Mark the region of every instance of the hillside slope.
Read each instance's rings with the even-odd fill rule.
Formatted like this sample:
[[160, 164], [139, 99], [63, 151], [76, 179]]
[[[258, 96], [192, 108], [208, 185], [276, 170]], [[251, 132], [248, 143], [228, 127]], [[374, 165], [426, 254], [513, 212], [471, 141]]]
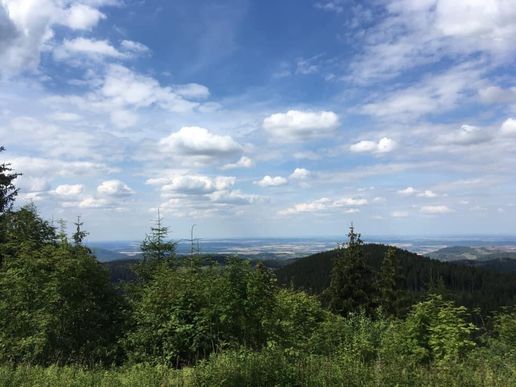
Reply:
[[[516, 273], [502, 273], [456, 263], [443, 262], [421, 256], [402, 249], [396, 249], [400, 260], [401, 271], [404, 278], [404, 286], [412, 298], [417, 298], [432, 287], [445, 287], [440, 291], [445, 291], [460, 304], [470, 307], [480, 307], [484, 312], [505, 305], [514, 305], [516, 301]], [[329, 285], [331, 272], [334, 260], [338, 258], [338, 249], [316, 254], [298, 260], [276, 271], [278, 281], [283, 285], [305, 290], [317, 294], [322, 292]], [[364, 246], [367, 263], [374, 269], [378, 271], [388, 246], [376, 244], [368, 244]]]

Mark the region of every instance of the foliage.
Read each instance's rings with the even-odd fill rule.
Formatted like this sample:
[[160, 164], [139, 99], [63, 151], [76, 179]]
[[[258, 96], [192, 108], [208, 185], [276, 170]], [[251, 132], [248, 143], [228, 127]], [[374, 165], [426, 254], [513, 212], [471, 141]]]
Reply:
[[122, 302], [110, 284], [108, 274], [84, 248], [48, 245], [36, 250], [22, 250], [15, 260], [7, 260], [6, 267], [0, 271], [0, 361], [45, 364], [56, 363], [84, 363], [111, 362], [115, 360], [116, 352], [115, 344], [121, 327], [123, 327]]
[[0, 234], [3, 236], [0, 245], [0, 264], [7, 259], [16, 257], [22, 251], [29, 252], [34, 250], [38, 250], [47, 245], [57, 245], [57, 237], [55, 228], [47, 221], [42, 219], [38, 214], [36, 207], [32, 204], [27, 204], [17, 211], [9, 212], [3, 215], [0, 219]]
[[407, 332], [407, 336], [406, 340], [413, 345], [412, 351], [424, 361], [435, 360], [439, 362], [443, 362], [456, 361], [463, 357], [465, 353], [475, 346], [475, 342], [471, 338], [472, 333], [476, 330], [475, 325], [467, 321], [467, 312], [466, 308], [461, 306], [457, 307], [452, 302], [443, 300], [441, 296], [431, 295], [428, 300], [414, 305], [406, 321]]
[[232, 345], [244, 345], [257, 349], [266, 343], [265, 319], [273, 301], [274, 283], [267, 269], [263, 268], [253, 269], [247, 262], [232, 259], [224, 270], [214, 267], [201, 269], [191, 266], [171, 268], [164, 265], [158, 266], [152, 279], [143, 288], [141, 298], [135, 299], [134, 310], [134, 325], [126, 340], [126, 345], [129, 357], [133, 362], [145, 361], [155, 364], [166, 364], [176, 366], [193, 363], [220, 348]]
[[346, 315], [349, 313], [356, 312], [361, 308], [366, 309], [368, 313], [372, 312], [374, 308], [375, 289], [374, 288], [373, 273], [365, 262], [363, 244], [359, 234], [355, 233], [353, 225], [350, 228], [348, 245], [346, 249], [341, 249], [341, 254], [336, 260], [332, 270], [330, 284], [324, 295], [324, 299], [327, 303], [331, 310], [342, 315]]
[[[456, 304], [465, 306], [469, 308], [480, 308], [481, 312], [484, 317], [503, 306], [510, 306], [516, 304], [516, 273], [501, 273], [484, 269], [430, 259], [393, 246], [398, 256], [402, 290], [405, 294], [401, 297], [399, 317], [402, 317], [411, 305], [424, 299], [436, 279], [440, 279], [446, 290], [448, 297], [454, 300]], [[303, 258], [275, 271], [279, 284], [289, 286], [315, 294], [321, 294], [330, 284], [332, 270], [337, 261], [342, 258], [342, 248], [316, 254]], [[374, 271], [379, 272], [389, 246], [374, 244], [365, 244], [363, 248], [365, 261]]]
[[[18, 190], [14, 185], [13, 181], [21, 174], [17, 173], [11, 173], [12, 169], [9, 163], [2, 163], [0, 166], [0, 216], [9, 211], [12, 207], [12, 205], [18, 192]], [[0, 153], [6, 149], [2, 146], [0, 146]]]
[[390, 316], [399, 316], [401, 311], [402, 299], [404, 295], [402, 291], [403, 285], [403, 279], [400, 273], [399, 260], [396, 249], [389, 247], [382, 262], [378, 276], [379, 304], [382, 308], [383, 312]]
[[158, 214], [154, 226], [152, 226], [150, 234], [147, 234], [140, 247], [143, 257], [142, 261], [134, 268], [140, 280], [144, 282], [150, 281], [155, 272], [160, 266], [165, 265], [171, 267], [175, 264], [175, 256], [176, 242], [168, 240], [168, 227], [162, 225], [163, 220], [158, 209]]

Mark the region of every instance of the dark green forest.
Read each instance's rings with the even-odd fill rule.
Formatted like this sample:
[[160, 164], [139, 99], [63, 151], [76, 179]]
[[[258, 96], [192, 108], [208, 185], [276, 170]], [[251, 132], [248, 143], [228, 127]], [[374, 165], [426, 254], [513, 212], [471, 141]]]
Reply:
[[224, 260], [195, 255], [179, 258], [160, 216], [141, 243], [142, 259], [134, 263], [122, 262], [108, 270], [84, 244], [88, 228], [78, 218], [71, 236], [67, 235], [64, 222], [57, 226], [42, 218], [33, 204], [14, 208], [17, 175], [7, 163], [0, 166], [0, 385], [17, 386], [134, 386], [365, 386], [505, 386], [516, 385], [516, 275], [436, 261], [388, 246], [364, 244], [354, 228], [350, 228], [346, 248], [316, 254], [275, 270], [262, 263], [227, 256]]

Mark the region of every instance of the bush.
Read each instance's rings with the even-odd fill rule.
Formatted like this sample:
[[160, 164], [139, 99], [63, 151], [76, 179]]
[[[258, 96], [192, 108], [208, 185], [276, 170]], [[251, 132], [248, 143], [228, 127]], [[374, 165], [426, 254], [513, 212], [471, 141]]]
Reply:
[[116, 343], [123, 330], [123, 302], [109, 282], [109, 275], [86, 249], [65, 244], [60, 246], [46, 245], [37, 250], [29, 250], [21, 248], [19, 254], [14, 258], [6, 261], [0, 273], [0, 362], [25, 362], [37, 364], [70, 363], [92, 364], [99, 362], [110, 363], [117, 360], [118, 351]]

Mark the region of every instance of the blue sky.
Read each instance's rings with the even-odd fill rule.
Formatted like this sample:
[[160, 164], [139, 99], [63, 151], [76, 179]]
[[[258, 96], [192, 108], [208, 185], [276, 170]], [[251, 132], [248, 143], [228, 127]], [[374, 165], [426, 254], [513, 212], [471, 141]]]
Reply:
[[0, 143], [8, 149], [0, 155], [21, 173], [18, 205], [33, 201], [45, 217], [71, 221], [81, 214], [93, 240], [142, 239], [159, 207], [175, 238], [186, 236], [194, 222], [201, 237], [318, 236], [343, 234], [352, 220], [364, 235], [515, 234], [516, 202], [516, 98], [515, 65], [516, 8], [513, 0], [385, 0], [363, 1], [331, 0], [288, 0], [274, 1], [0, 0]]

